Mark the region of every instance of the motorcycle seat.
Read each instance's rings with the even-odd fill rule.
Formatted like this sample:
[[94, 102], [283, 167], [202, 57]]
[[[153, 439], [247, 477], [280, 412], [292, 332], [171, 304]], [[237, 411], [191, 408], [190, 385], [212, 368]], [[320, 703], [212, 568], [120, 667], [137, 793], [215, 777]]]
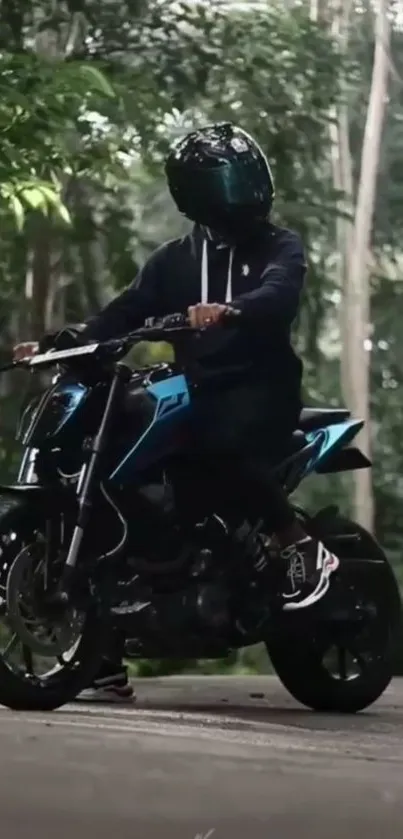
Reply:
[[352, 413], [347, 409], [327, 409], [306, 407], [302, 409], [299, 420], [299, 428], [304, 432], [314, 431], [326, 426], [343, 422], [349, 419]]

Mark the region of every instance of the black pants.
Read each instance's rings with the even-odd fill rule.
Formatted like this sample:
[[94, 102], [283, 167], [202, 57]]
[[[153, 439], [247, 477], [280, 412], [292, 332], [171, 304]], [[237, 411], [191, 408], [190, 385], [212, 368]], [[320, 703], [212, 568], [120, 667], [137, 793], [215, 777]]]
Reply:
[[296, 429], [301, 408], [298, 392], [292, 397], [272, 390], [264, 383], [248, 383], [213, 393], [203, 392], [197, 400], [194, 420], [195, 443], [201, 456], [216, 457], [218, 463], [231, 463], [231, 469], [244, 478], [248, 491], [252, 493], [251, 502], [255, 510], [268, 521], [273, 530], [284, 530], [294, 522], [294, 515], [285, 493], [272, 474], [273, 467], [286, 455], [292, 433]]

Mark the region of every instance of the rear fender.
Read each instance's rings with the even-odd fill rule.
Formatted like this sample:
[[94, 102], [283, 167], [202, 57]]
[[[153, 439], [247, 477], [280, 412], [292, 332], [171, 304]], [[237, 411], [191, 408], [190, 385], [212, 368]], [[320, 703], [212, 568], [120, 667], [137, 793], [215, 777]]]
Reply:
[[341, 563], [341, 572], [346, 564], [369, 564], [383, 566], [388, 569], [389, 574], [390, 567], [385, 553], [373, 535], [357, 523], [341, 515], [336, 506], [331, 505], [318, 511], [314, 517], [307, 519], [305, 523], [311, 535], [324, 542], [329, 549], [339, 556]]
[[353, 471], [359, 469], [368, 468], [372, 466], [371, 461], [361, 452], [359, 448], [352, 446], [348, 446], [345, 448], [336, 450], [330, 453], [323, 463], [316, 468], [316, 472], [320, 474], [326, 474], [340, 472]]

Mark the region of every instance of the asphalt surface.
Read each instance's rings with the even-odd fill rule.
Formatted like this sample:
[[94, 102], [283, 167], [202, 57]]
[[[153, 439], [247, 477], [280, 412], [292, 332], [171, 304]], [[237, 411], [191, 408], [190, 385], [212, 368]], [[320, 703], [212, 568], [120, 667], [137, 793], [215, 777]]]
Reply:
[[138, 703], [132, 708], [74, 705], [52, 714], [17, 714], [0, 707], [0, 836], [5, 839], [112, 839], [142, 839], [158, 837], [170, 839], [289, 839], [349, 839], [361, 832], [368, 839], [401, 839], [403, 816], [403, 680], [396, 680], [384, 697], [368, 712], [352, 717], [314, 715], [292, 701], [274, 678], [174, 678], [138, 682]]

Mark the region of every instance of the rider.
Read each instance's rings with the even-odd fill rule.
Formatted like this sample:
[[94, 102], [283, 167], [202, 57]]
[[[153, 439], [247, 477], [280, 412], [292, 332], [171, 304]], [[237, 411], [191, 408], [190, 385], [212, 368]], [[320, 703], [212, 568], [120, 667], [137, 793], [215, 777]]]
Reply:
[[[170, 193], [180, 213], [195, 223], [192, 233], [162, 245], [152, 255], [132, 285], [87, 324], [81, 340], [104, 340], [122, 335], [140, 326], [146, 319], [176, 312], [187, 313], [193, 327], [215, 326], [231, 307], [242, 313], [239, 328], [206, 330], [198, 340], [198, 358], [206, 373], [236, 370], [236, 379], [209, 396], [206, 412], [201, 409], [203, 439], [209, 451], [233, 453], [252, 482], [264, 521], [271, 523], [287, 570], [283, 592], [284, 610], [298, 610], [316, 603], [327, 591], [331, 574], [339, 567], [339, 559], [305, 533], [282, 489], [271, 474], [272, 464], [278, 461], [299, 421], [302, 366], [290, 344], [290, 330], [298, 309], [306, 268], [300, 236], [269, 221], [275, 191], [270, 167], [260, 147], [245, 131], [226, 122], [194, 130], [172, 147], [165, 168]], [[119, 664], [114, 655], [106, 663], [87, 698], [127, 699], [131, 693], [119, 653]]]

